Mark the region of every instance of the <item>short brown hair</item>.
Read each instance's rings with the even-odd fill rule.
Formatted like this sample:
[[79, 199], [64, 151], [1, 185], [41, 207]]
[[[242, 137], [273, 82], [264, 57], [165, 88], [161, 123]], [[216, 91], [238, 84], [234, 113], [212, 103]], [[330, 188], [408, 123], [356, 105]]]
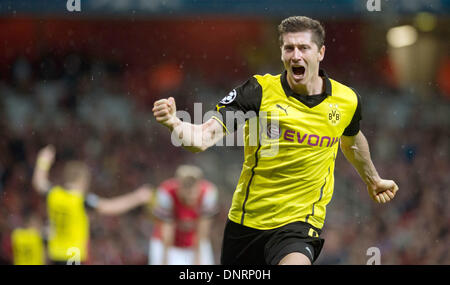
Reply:
[[323, 27], [319, 21], [310, 18], [305, 16], [293, 16], [287, 18], [282, 21], [278, 27], [279, 36], [279, 40], [280, 46], [283, 46], [283, 35], [286, 33], [293, 33], [298, 32], [311, 31], [313, 36], [313, 41], [315, 42], [319, 49], [324, 45], [325, 39], [325, 31]]

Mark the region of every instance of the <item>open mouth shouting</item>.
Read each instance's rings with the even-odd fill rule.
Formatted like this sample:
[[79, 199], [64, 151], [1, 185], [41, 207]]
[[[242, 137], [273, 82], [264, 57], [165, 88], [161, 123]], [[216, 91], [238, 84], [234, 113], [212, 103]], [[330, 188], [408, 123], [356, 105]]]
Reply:
[[305, 71], [306, 71], [305, 67], [301, 66], [292, 66], [292, 75], [295, 81], [299, 81], [304, 79], [305, 75]]

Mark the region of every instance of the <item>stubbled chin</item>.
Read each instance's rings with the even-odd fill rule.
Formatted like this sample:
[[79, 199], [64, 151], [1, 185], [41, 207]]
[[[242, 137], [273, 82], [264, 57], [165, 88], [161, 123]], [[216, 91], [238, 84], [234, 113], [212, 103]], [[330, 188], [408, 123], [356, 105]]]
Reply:
[[290, 76], [293, 82], [298, 83], [302, 83], [300, 82], [304, 81], [305, 77], [305, 73], [301, 75], [290, 74], [292, 75]]

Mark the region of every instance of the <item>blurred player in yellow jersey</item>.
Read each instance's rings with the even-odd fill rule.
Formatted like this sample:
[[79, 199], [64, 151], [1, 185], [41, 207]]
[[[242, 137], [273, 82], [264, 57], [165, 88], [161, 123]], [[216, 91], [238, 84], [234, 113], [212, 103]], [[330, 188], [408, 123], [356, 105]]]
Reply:
[[50, 168], [54, 161], [55, 155], [55, 150], [53, 146], [47, 146], [38, 153], [35, 170], [33, 176], [33, 186], [40, 193], [46, 195], [47, 201], [47, 209], [49, 222], [48, 253], [49, 258], [52, 264], [86, 263], [88, 259], [89, 225], [88, 217], [86, 211], [86, 207], [94, 209], [101, 214], [110, 215], [117, 215], [144, 204], [148, 203], [152, 196], [152, 189], [149, 185], [144, 185], [132, 192], [115, 198], [103, 198], [91, 193], [87, 193], [89, 187], [91, 176], [88, 167], [84, 162], [78, 161], [70, 161], [65, 164], [63, 171], [63, 185], [52, 185], [48, 178]]
[[45, 265], [46, 256], [45, 255], [45, 249], [44, 242], [42, 237], [41, 226], [39, 219], [35, 216], [31, 215], [27, 215], [25, 219], [26, 223], [23, 228], [21, 227], [14, 229], [11, 235], [11, 241], [13, 257], [13, 265]]

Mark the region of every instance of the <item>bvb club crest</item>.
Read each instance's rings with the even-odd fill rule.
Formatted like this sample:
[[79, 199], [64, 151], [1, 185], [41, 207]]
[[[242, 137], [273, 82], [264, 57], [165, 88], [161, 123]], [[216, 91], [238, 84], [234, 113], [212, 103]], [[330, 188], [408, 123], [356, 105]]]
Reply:
[[330, 109], [328, 113], [328, 120], [331, 125], [335, 126], [340, 122], [341, 116], [341, 115], [338, 109], [338, 105], [336, 104], [331, 104], [329, 105]]

